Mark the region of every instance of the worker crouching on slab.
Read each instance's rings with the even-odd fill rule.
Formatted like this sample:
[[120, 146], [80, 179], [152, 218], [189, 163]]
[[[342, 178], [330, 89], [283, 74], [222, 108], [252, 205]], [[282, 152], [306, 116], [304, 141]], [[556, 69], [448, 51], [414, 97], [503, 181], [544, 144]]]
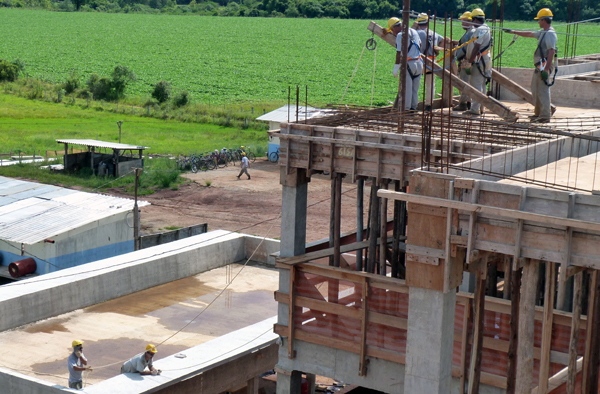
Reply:
[[[475, 30], [471, 22], [471, 12], [466, 10], [459, 18], [462, 23], [462, 27], [465, 31], [458, 44], [463, 46], [457, 50], [456, 59], [458, 65], [459, 75], [460, 79], [469, 84], [470, 77], [467, 73], [465, 68], [463, 65], [467, 55], [467, 49], [465, 44], [471, 39]], [[471, 104], [471, 100], [470, 97], [463, 93], [461, 93], [458, 105], [452, 108], [453, 111], [465, 111], [469, 109]]]
[[[468, 83], [485, 95], [486, 92], [486, 86], [491, 77], [491, 62], [490, 48], [492, 44], [492, 40], [489, 27], [485, 23], [485, 15], [482, 9], [476, 8], [471, 13], [471, 19], [474, 29], [472, 37], [476, 37], [476, 40], [467, 46], [467, 61], [462, 63], [461, 68], [465, 67], [465, 72], [470, 76]], [[466, 114], [479, 115], [482, 113], [481, 104], [473, 99], [471, 107], [468, 111], [465, 111]]]
[[91, 371], [91, 367], [87, 365], [87, 360], [83, 353], [83, 342], [80, 340], [74, 340], [72, 343], [73, 350], [72, 354], [68, 357], [68, 361], [69, 378], [68, 382], [69, 384], [69, 388], [82, 390], [83, 386], [83, 371], [87, 370]]
[[147, 344], [144, 354], [138, 355], [125, 362], [121, 368], [121, 373], [138, 373], [141, 375], [159, 375], [162, 371], [154, 368], [152, 363], [153, 357], [157, 352], [156, 347], [152, 344]]
[[[418, 95], [423, 69], [423, 64], [421, 60], [421, 52], [420, 54], [421, 41], [416, 30], [408, 28], [408, 57], [407, 66], [405, 104], [405, 110], [416, 110], [418, 103]], [[398, 78], [400, 73], [402, 45], [402, 23], [397, 17], [389, 18], [387, 31], [396, 36], [396, 47], [397, 49], [395, 63], [393, 70], [394, 77]]]
[[553, 14], [550, 9], [546, 8], [540, 10], [535, 18], [538, 22], [541, 30], [532, 32], [528, 31], [518, 31], [507, 29], [503, 31], [525, 37], [532, 37], [538, 39], [538, 44], [534, 53], [534, 64], [535, 68], [531, 86], [535, 109], [534, 110], [534, 115], [530, 117], [532, 122], [543, 123], [549, 123], [552, 114], [551, 109], [551, 101], [550, 88], [554, 83], [556, 72], [556, 66], [554, 62], [556, 56], [557, 38], [556, 32], [551, 26]]
[[[435, 49], [435, 47], [440, 45], [443, 40], [442, 36], [434, 31], [429, 29], [428, 25], [429, 21], [429, 16], [425, 13], [420, 13], [417, 18], [416, 24], [417, 28], [417, 32], [421, 41], [420, 47], [420, 51], [423, 56], [430, 60], [434, 60], [438, 53]], [[425, 70], [425, 88], [423, 98], [425, 105], [425, 110], [431, 110], [431, 104], [435, 97], [435, 76], [432, 70], [427, 67]]]

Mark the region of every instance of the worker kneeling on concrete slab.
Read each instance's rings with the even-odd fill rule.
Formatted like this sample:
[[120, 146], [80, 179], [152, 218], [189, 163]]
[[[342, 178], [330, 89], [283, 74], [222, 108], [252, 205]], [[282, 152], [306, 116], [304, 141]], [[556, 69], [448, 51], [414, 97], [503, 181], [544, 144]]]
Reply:
[[156, 347], [152, 344], [148, 344], [143, 354], [135, 356], [123, 364], [121, 368], [121, 373], [138, 373], [141, 375], [159, 375], [162, 371], [154, 368], [152, 362], [153, 357], [157, 352]]
[[[405, 110], [416, 110], [418, 103], [418, 93], [423, 70], [423, 64], [421, 60], [421, 54], [420, 49], [421, 45], [421, 41], [416, 30], [409, 28], [408, 31], [407, 72], [406, 79]], [[393, 17], [388, 20], [388, 27], [385, 32], [390, 32], [396, 36], [396, 46], [397, 50], [395, 64], [393, 70], [394, 77], [398, 78], [401, 65], [402, 37], [402, 23], [397, 17]]]
[[68, 382], [69, 384], [69, 388], [78, 389], [83, 389], [83, 380], [82, 375], [84, 370], [92, 370], [91, 366], [87, 366], [87, 360], [83, 353], [83, 342], [80, 340], [74, 340], [72, 343], [73, 350], [72, 354], [68, 357], [68, 361], [69, 378]]
[[556, 66], [554, 62], [556, 55], [557, 39], [557, 35], [555, 31], [551, 26], [553, 14], [549, 8], [542, 8], [534, 19], [538, 20], [541, 30], [537, 31], [517, 31], [509, 29], [504, 29], [505, 32], [518, 35], [524, 37], [532, 37], [538, 39], [538, 44], [533, 56], [535, 69], [532, 80], [531, 86], [535, 109], [534, 115], [530, 117], [531, 122], [548, 123], [552, 115], [551, 108], [550, 88], [554, 83], [556, 75]]

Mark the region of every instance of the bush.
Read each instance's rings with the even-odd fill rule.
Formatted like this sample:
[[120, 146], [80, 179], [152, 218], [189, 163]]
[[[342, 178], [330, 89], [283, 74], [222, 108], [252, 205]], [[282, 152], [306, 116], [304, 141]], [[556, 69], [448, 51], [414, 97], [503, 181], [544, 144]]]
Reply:
[[19, 72], [19, 67], [13, 63], [5, 60], [0, 60], [0, 81], [5, 81], [14, 82], [18, 78]]
[[133, 81], [137, 78], [134, 73], [126, 67], [118, 65], [116, 66], [111, 75], [112, 79], [105, 77], [100, 77], [96, 74], [91, 75], [86, 84], [91, 93], [92, 93], [95, 100], [115, 101], [124, 97], [126, 88], [129, 82]]
[[186, 105], [190, 102], [190, 95], [188, 91], [182, 91], [176, 95], [173, 99], [173, 104], [177, 107], [182, 107]]
[[154, 85], [154, 89], [151, 93], [151, 96], [155, 99], [160, 103], [164, 103], [164, 102], [168, 101], [171, 95], [171, 86], [169, 82], [162, 80]]
[[79, 76], [74, 72], [71, 72], [69, 76], [66, 80], [63, 86], [64, 89], [67, 95], [72, 93], [79, 88], [80, 84]]

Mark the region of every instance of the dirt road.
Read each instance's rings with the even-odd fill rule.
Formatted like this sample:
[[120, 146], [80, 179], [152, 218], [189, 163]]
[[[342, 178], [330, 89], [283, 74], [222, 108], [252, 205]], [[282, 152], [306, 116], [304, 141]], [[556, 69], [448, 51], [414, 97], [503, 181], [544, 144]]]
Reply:
[[[150, 206], [141, 208], [142, 232], [147, 233], [165, 230], [166, 227], [183, 227], [207, 222], [209, 230], [222, 229], [273, 238], [280, 238], [281, 223], [280, 219], [282, 194], [279, 182], [279, 166], [261, 158], [250, 165], [251, 180], [247, 180], [245, 175], [238, 181], [236, 177], [239, 172], [239, 167], [228, 167], [211, 171], [185, 175], [191, 182], [182, 186], [177, 190], [162, 190], [141, 199], [151, 202]], [[326, 176], [313, 176], [309, 185], [307, 223], [307, 242], [313, 241], [328, 237], [329, 231], [330, 194], [331, 182]], [[356, 184], [345, 181], [343, 185], [342, 212], [342, 233], [356, 229]], [[368, 187], [365, 187], [365, 199], [368, 199]], [[367, 205], [365, 201], [365, 223]], [[114, 190], [113, 194], [121, 194]]]

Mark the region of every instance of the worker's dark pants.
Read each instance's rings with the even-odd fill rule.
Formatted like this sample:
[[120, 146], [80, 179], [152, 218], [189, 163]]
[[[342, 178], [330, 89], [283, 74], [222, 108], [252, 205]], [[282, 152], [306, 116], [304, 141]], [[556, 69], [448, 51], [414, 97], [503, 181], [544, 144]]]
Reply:
[[248, 172], [246, 167], [245, 167], [243, 168], [242, 168], [238, 176], [238, 178], [243, 174], [245, 173], [247, 176], [249, 180], [251, 178]]
[[83, 387], [82, 381], [77, 381], [79, 382], [69, 382], [69, 388], [81, 390]]

